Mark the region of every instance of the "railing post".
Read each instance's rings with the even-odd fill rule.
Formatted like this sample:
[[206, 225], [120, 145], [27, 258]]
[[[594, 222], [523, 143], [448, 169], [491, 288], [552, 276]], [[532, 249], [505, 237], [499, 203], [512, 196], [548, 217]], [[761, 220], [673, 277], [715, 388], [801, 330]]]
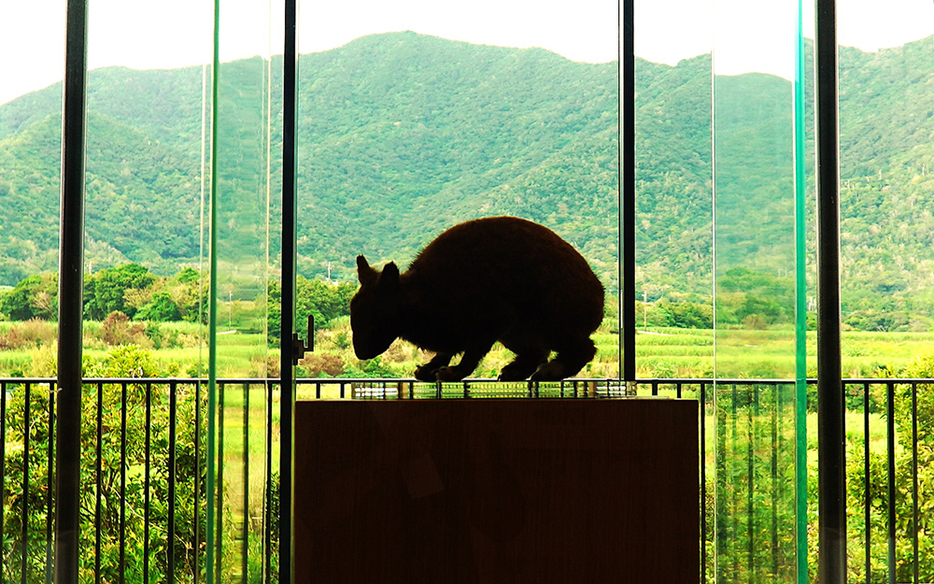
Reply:
[[846, 518], [844, 397], [843, 393], [840, 344], [840, 278], [838, 126], [838, 96], [835, 0], [816, 0], [816, 43], [815, 56], [816, 84], [818, 232], [818, 386], [819, 468], [819, 581], [823, 584], [842, 584], [846, 582]]
[[865, 536], [865, 566], [866, 584], [870, 584], [872, 572], [871, 522], [872, 498], [868, 495], [871, 482], [870, 447], [870, 383], [863, 383], [863, 420], [864, 426], [863, 430], [864, 442], [863, 454], [864, 458], [863, 478], [866, 491], [864, 512]]
[[895, 451], [896, 438], [895, 433], [895, 385], [890, 380], [886, 385], [886, 421], [887, 499], [887, 583], [895, 584], [896, 556], [896, 516], [895, 501], [897, 493], [896, 484]]
[[917, 584], [920, 580], [919, 531], [919, 492], [918, 457], [918, 386], [917, 382], [911, 382], [911, 409], [912, 431], [912, 535], [913, 557], [913, 583]]
[[0, 382], [0, 526], [6, 526], [3, 501], [5, 501], [6, 493], [5, 487], [6, 481], [6, 424], [7, 402], [6, 396], [7, 392], [7, 382]]
[[24, 388], [23, 438], [22, 459], [23, 474], [22, 483], [22, 503], [20, 508], [21, 518], [21, 527], [20, 534], [22, 554], [20, 568], [22, 580], [25, 584], [28, 572], [29, 530], [30, 478], [29, 469], [30, 462], [31, 410], [31, 382], [26, 382]]
[[175, 554], [174, 550], [176, 535], [176, 486], [177, 408], [177, 381], [173, 379], [169, 384], [169, 409], [168, 446], [168, 510], [167, 533], [167, 563], [166, 576], [169, 582], [175, 582]]
[[80, 452], [81, 411], [83, 296], [84, 222], [87, 60], [87, 0], [68, 0], [67, 7], [65, 67], [62, 124], [59, 298], [58, 388], [60, 392], [57, 409], [58, 424], [56, 462], [55, 581], [59, 584], [78, 583]]

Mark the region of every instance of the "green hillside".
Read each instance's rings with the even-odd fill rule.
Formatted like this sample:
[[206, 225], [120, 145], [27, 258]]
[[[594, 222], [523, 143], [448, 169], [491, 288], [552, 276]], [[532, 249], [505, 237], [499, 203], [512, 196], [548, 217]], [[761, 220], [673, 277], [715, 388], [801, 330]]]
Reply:
[[[302, 56], [299, 118], [300, 188], [299, 201], [300, 271], [310, 276], [325, 272], [330, 261], [335, 278], [351, 279], [355, 255], [365, 252], [375, 260], [407, 260], [437, 232], [459, 220], [497, 213], [519, 214], [551, 224], [585, 251], [609, 283], [616, 272], [616, 66], [576, 64], [544, 50], [519, 50], [473, 45], [406, 33], [363, 38], [333, 51]], [[101, 268], [129, 260], [145, 264], [158, 273], [174, 273], [180, 264], [192, 263], [199, 247], [201, 119], [201, 68], [146, 72], [113, 68], [93, 71], [89, 77], [88, 217], [89, 261]], [[27, 216], [1, 212], [0, 248], [12, 247], [23, 237], [36, 245], [0, 263], [0, 282], [13, 284], [27, 274], [55, 269], [58, 180], [58, 85], [0, 106], [0, 186], [14, 198], [39, 202], [35, 220], [53, 227], [49, 233], [36, 234]], [[274, 189], [278, 184], [282, 138], [274, 128], [271, 148]], [[37, 159], [43, 163], [42, 185], [32, 181]], [[222, 77], [221, 98], [237, 94]], [[278, 78], [273, 78], [273, 111], [278, 111]], [[160, 180], [139, 175], [161, 172]]]
[[[305, 275], [352, 279], [354, 256], [363, 252], [373, 261], [406, 261], [440, 230], [460, 220], [492, 214], [515, 214], [545, 223], [579, 247], [611, 290], [616, 287], [618, 161], [617, 64], [594, 65], [572, 62], [550, 52], [473, 45], [410, 33], [394, 33], [361, 38], [335, 50], [301, 56], [299, 119], [299, 271]], [[929, 89], [934, 61], [929, 39], [874, 54], [841, 48], [841, 158], [845, 312], [869, 328], [926, 327], [934, 289], [934, 94]], [[135, 260], [166, 276], [196, 262], [200, 249], [202, 117], [202, 67], [171, 70], [98, 69], [89, 75], [87, 258], [94, 270]], [[711, 81], [708, 55], [670, 66], [637, 61], [637, 238], [640, 287], [653, 299], [709, 299], [711, 284]], [[733, 229], [723, 231], [727, 261], [745, 262], [779, 278], [788, 266], [774, 265], [770, 231], [789, 210], [782, 200], [791, 179], [782, 167], [786, 143], [762, 144], [757, 136], [785, 121], [786, 109], [748, 111], [747, 96], [790, 95], [790, 84], [781, 78], [752, 74], [717, 79], [718, 159], [743, 172], [717, 174], [718, 190], [736, 195], [718, 209]], [[13, 285], [29, 274], [56, 270], [60, 87], [55, 85], [0, 106], [0, 285]], [[281, 137], [275, 119], [271, 139], [273, 190], [279, 183]], [[279, 63], [273, 60], [272, 112], [280, 111]], [[222, 75], [221, 95], [236, 102], [238, 94]]]
[[299, 112], [300, 201], [299, 232], [305, 239], [300, 249], [302, 271], [320, 270], [322, 260], [344, 269], [340, 277], [352, 277], [353, 258], [361, 252], [377, 259], [407, 260], [434, 235], [455, 222], [483, 215], [509, 213], [548, 223], [585, 250], [608, 279], [614, 274], [617, 173], [617, 77], [615, 64], [597, 66], [574, 63], [542, 50], [517, 50], [465, 44], [407, 33], [363, 38], [335, 51], [303, 57]]

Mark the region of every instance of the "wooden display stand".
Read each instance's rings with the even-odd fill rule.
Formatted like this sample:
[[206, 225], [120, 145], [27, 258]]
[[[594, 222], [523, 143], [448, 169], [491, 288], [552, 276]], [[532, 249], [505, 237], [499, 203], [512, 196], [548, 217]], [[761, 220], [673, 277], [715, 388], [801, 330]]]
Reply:
[[690, 400], [480, 399], [474, 400], [332, 401], [298, 402], [295, 421], [294, 572], [296, 583], [438, 583], [597, 583], [674, 584], [699, 582], [699, 519], [698, 403]]

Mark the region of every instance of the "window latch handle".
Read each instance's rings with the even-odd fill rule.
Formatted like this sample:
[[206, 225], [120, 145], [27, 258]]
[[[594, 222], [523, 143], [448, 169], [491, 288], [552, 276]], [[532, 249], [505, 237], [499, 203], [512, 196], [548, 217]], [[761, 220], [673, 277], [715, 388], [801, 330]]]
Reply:
[[293, 365], [297, 365], [299, 361], [304, 357], [305, 353], [314, 351], [314, 339], [315, 335], [314, 318], [313, 314], [308, 314], [307, 329], [308, 344], [299, 336], [297, 332], [293, 332], [292, 339], [292, 359]]

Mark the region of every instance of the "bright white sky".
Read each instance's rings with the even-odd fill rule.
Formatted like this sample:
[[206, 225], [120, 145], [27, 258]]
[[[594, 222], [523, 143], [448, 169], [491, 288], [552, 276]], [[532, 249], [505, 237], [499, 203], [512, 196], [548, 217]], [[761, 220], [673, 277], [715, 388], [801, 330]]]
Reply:
[[[541, 46], [575, 61], [606, 62], [618, 58], [617, 0], [474, 0], [467, 2], [444, 2], [437, 0], [304, 0], [300, 6], [300, 52], [324, 51], [371, 33], [407, 30], [475, 43], [519, 47]], [[796, 0], [636, 0], [636, 53], [647, 60], [671, 64], [714, 49], [716, 67], [720, 74], [760, 71], [791, 76]], [[164, 0], [143, 3], [136, 0], [89, 0], [89, 68], [118, 65], [136, 68], [170, 68], [210, 62], [212, 53], [213, 3], [205, 0]], [[65, 0], [0, 0], [0, 104], [62, 79], [64, 43]], [[934, 0], [838, 0], [838, 37], [840, 44], [873, 51], [930, 36], [934, 31]], [[221, 60], [281, 52], [281, 0], [222, 0]], [[813, 1], [805, 1], [805, 36], [813, 36]]]

